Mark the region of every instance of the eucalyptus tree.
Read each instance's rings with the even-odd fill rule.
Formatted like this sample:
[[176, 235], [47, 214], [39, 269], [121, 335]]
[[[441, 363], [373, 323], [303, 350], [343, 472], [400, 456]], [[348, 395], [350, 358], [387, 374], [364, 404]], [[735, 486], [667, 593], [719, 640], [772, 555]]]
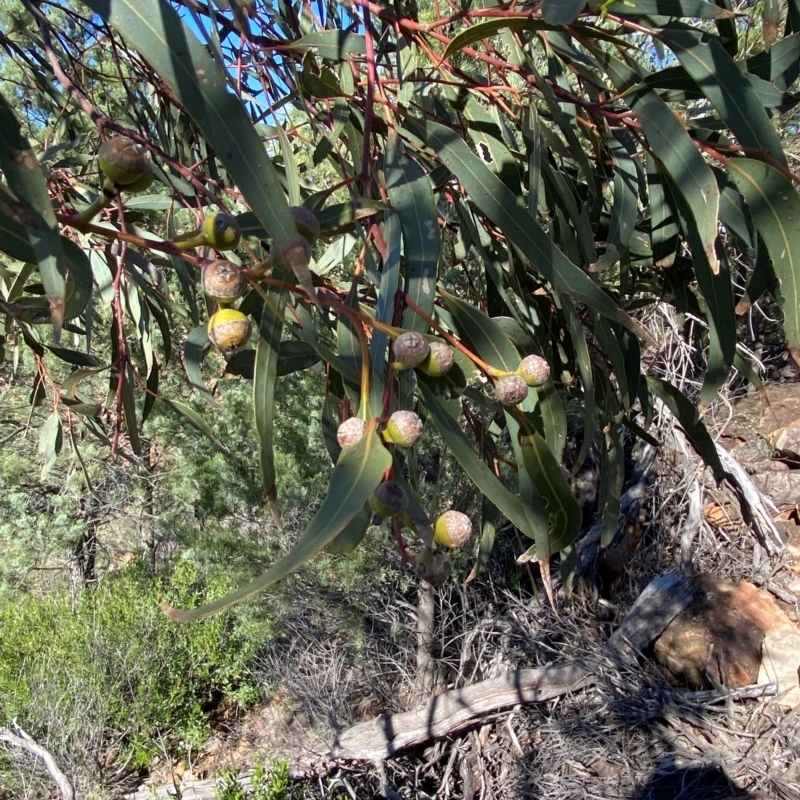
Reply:
[[[600, 511], [607, 543], [618, 527], [626, 432], [647, 439], [656, 399], [670, 408], [718, 480], [724, 473], [701, 417], [733, 369], [753, 375], [736, 344], [737, 314], [770, 292], [782, 309], [786, 339], [794, 355], [800, 346], [799, 211], [795, 174], [776, 128], [798, 101], [791, 90], [800, 71], [800, 1], [774, 2], [756, 4], [691, 0], [550, 0], [529, 4], [325, 2], [207, 4], [193, 0], [89, 0], [85, 6], [26, 1], [1, 39], [39, 113], [34, 126], [23, 102], [6, 92], [0, 105], [2, 300], [6, 359], [27, 348], [35, 353], [49, 418], [39, 431], [45, 459], [57, 458], [65, 426], [84, 425], [100, 442], [134, 460], [143, 457], [151, 412], [159, 404], [173, 408], [224, 454], [230, 452], [207, 422], [215, 410], [207, 384], [222, 354], [226, 370], [252, 380], [255, 429], [264, 496], [279, 520], [274, 433], [293, 421], [275, 416], [275, 389], [282, 375], [308, 369], [324, 370], [324, 435], [332, 466], [327, 496], [292, 551], [252, 584], [214, 604], [188, 612], [166, 608], [174, 620], [195, 620], [264, 589], [327, 547], [345, 553], [358, 546], [376, 510], [390, 516], [402, 550], [428, 581], [447, 578], [446, 546], [464, 541], [464, 521], [420, 502], [414, 440], [420, 424], [433, 428], [485, 500], [473, 523], [477, 566], [486, 564], [498, 520], [506, 519], [527, 538], [549, 588], [550, 558], [558, 554], [566, 578], [582, 517], [567, 480], [594, 450], [602, 467]], [[642, 322], [665, 302], [703, 322], [704, 379], [698, 396], [687, 396], [652, 369], [659, 344]], [[181, 342], [185, 375], [204, 411], [180, 399], [160, 380]], [[567, 449], [567, 408], [580, 419], [578, 447]], [[137, 166], [111, 164], [108, 149], [126, 150]]]

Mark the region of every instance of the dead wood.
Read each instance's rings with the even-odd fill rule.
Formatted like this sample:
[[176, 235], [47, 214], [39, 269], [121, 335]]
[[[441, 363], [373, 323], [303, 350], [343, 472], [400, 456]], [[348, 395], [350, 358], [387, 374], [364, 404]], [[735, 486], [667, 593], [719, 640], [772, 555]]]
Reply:
[[535, 669], [518, 669], [501, 676], [434, 696], [410, 711], [395, 714], [383, 715], [345, 730], [337, 737], [331, 750], [331, 757], [358, 760], [380, 760], [406, 749], [459, 731], [488, 715], [515, 705], [543, 702], [594, 684], [603, 673], [622, 671], [689, 604], [696, 590], [687, 578], [677, 573], [668, 573], [653, 580], [640, 596], [620, 627], [603, 647], [605, 659], [562, 662]]
[[50, 752], [39, 744], [19, 726], [14, 723], [15, 733], [6, 728], [0, 728], [0, 742], [4, 742], [21, 749], [42, 760], [49, 774], [56, 785], [63, 800], [74, 800], [75, 795], [71, 782], [61, 770]]

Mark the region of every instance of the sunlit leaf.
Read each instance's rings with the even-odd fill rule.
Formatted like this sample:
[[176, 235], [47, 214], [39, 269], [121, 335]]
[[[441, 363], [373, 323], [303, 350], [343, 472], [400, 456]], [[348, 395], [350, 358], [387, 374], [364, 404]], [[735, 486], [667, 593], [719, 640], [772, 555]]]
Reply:
[[774, 271], [780, 283], [780, 295], [778, 299], [784, 314], [784, 328], [789, 348], [800, 348], [800, 199], [792, 182], [786, 175], [764, 162], [746, 158], [729, 159], [729, 174], [744, 198], [759, 234], [769, 253]]

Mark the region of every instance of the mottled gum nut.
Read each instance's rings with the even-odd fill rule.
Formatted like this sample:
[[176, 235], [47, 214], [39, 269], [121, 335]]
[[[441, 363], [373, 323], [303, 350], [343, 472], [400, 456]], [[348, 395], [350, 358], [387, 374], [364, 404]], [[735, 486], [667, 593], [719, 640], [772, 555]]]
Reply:
[[225, 308], [217, 312], [208, 320], [208, 334], [211, 341], [221, 349], [226, 350], [240, 347], [249, 341], [252, 329], [251, 322], [245, 314], [237, 310]]
[[145, 148], [124, 137], [114, 137], [102, 143], [98, 151], [98, 163], [101, 170], [112, 183], [124, 187], [143, 180], [144, 176], [149, 174], [152, 180], [152, 166], [147, 156]]
[[204, 219], [202, 227], [203, 235], [206, 245], [219, 250], [227, 250], [235, 248], [239, 243], [241, 236], [241, 229], [235, 217], [224, 212], [216, 212]]
[[399, 335], [395, 340], [393, 346], [393, 352], [395, 360], [401, 370], [412, 369], [420, 365], [428, 358], [431, 349], [429, 343], [420, 333], [413, 331], [408, 331]]
[[462, 512], [451, 510], [444, 513], [437, 518], [434, 531], [436, 543], [449, 548], [456, 548], [464, 546], [472, 535], [472, 523], [470, 518]]
[[357, 444], [363, 437], [366, 426], [366, 422], [360, 418], [352, 417], [342, 422], [337, 430], [337, 441], [341, 448], [345, 450]]
[[438, 342], [433, 342], [429, 344], [430, 350], [428, 357], [419, 365], [419, 369], [431, 377], [441, 377], [448, 373], [455, 363], [455, 358], [452, 350], [448, 345]]
[[390, 417], [382, 436], [386, 441], [405, 448], [411, 447], [418, 441], [422, 434], [424, 425], [422, 420], [414, 411], [401, 410], [393, 413]]
[[318, 238], [320, 233], [320, 224], [318, 219], [314, 213], [302, 206], [291, 206], [290, 211], [294, 220], [297, 231], [311, 243], [315, 242]]
[[203, 291], [206, 296], [223, 304], [232, 302], [245, 294], [248, 288], [248, 282], [247, 277], [242, 269], [229, 261], [218, 260], [205, 265], [202, 270], [201, 281]]
[[515, 374], [523, 378], [526, 384], [531, 387], [540, 387], [550, 378], [550, 368], [546, 359], [536, 355], [530, 355], [522, 360]]
[[528, 386], [522, 377], [515, 375], [512, 375], [498, 379], [495, 385], [495, 394], [498, 401], [502, 404], [508, 406], [515, 406], [524, 401], [528, 394]]
[[373, 513], [383, 517], [393, 517], [399, 515], [408, 508], [409, 502], [408, 496], [402, 485], [394, 481], [386, 481], [377, 487], [370, 501], [370, 506]]

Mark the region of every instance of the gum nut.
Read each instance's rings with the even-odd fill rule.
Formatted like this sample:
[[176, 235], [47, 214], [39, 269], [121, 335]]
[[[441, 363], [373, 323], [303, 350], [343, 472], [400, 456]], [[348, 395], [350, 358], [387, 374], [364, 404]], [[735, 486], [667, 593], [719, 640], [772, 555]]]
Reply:
[[114, 137], [103, 142], [98, 151], [98, 163], [101, 170], [112, 183], [121, 186], [126, 186], [142, 180], [145, 175], [152, 174], [152, 166], [144, 147], [124, 137]]
[[515, 375], [511, 375], [500, 379], [495, 383], [495, 394], [498, 401], [502, 404], [508, 406], [515, 406], [524, 401], [528, 394], [528, 386], [522, 377]]
[[201, 277], [202, 289], [206, 296], [220, 303], [229, 303], [244, 295], [248, 288], [248, 280], [243, 270], [238, 266], [228, 261], [219, 260], [207, 264], [203, 267]]
[[382, 517], [393, 517], [401, 513], [407, 509], [409, 504], [409, 499], [405, 490], [402, 485], [394, 481], [387, 481], [379, 484], [370, 500], [370, 505], [372, 512]]
[[523, 378], [526, 384], [531, 387], [540, 387], [550, 378], [550, 368], [548, 362], [542, 357], [535, 355], [529, 355], [522, 360], [516, 372], [516, 374]]
[[318, 219], [314, 213], [308, 209], [302, 206], [291, 206], [290, 211], [294, 220], [297, 231], [311, 243], [315, 242], [318, 238], [320, 233], [320, 224]]
[[471, 519], [465, 514], [456, 510], [451, 510], [444, 513], [437, 518], [435, 525], [435, 541], [440, 545], [451, 548], [456, 548], [464, 546], [472, 535], [472, 526]]
[[363, 436], [366, 426], [366, 422], [360, 418], [352, 417], [341, 423], [337, 431], [337, 441], [342, 449], [347, 449], [358, 443]]
[[215, 212], [204, 219], [202, 229], [204, 238], [207, 245], [220, 250], [233, 249], [238, 245], [241, 237], [241, 230], [236, 218], [225, 212]]
[[209, 320], [208, 327], [208, 334], [211, 341], [221, 349], [226, 350], [240, 347], [249, 341], [252, 328], [250, 320], [244, 313], [234, 309], [222, 309], [214, 314]]
[[441, 377], [448, 373], [455, 363], [455, 358], [452, 350], [448, 345], [438, 342], [433, 342], [429, 344], [430, 350], [428, 357], [418, 366], [424, 373], [432, 377]]
[[401, 447], [412, 447], [422, 435], [424, 424], [420, 417], [414, 411], [400, 410], [393, 413], [388, 420], [384, 435], [384, 439]]
[[430, 346], [428, 342], [420, 333], [413, 331], [408, 331], [399, 335], [395, 340], [393, 346], [393, 350], [395, 361], [400, 364], [402, 369], [412, 369], [418, 366], [427, 359], [430, 353]]
[[148, 171], [140, 176], [138, 179], [124, 186], [125, 191], [129, 193], [138, 193], [147, 190], [152, 184], [154, 179], [152, 171]]

